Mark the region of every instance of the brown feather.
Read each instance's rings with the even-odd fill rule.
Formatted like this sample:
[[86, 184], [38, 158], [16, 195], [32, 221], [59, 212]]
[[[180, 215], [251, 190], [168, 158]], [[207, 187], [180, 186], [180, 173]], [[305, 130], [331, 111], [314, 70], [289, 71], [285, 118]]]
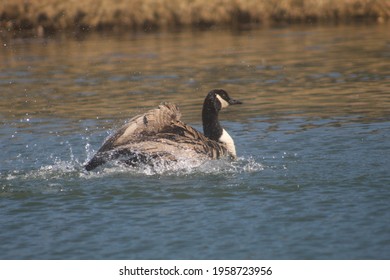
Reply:
[[87, 163], [86, 169], [91, 170], [104, 163], [109, 160], [116, 159], [121, 156], [127, 156], [129, 163], [137, 163], [138, 160], [145, 161], [148, 159], [162, 158], [168, 160], [175, 160], [181, 158], [216, 159], [223, 157], [234, 157], [228, 151], [224, 144], [214, 141], [208, 138], [202, 133], [180, 121], [181, 114], [177, 106], [171, 103], [165, 103], [158, 106], [158, 108], [150, 110], [144, 114], [138, 115], [133, 118], [105, 141], [94, 157]]

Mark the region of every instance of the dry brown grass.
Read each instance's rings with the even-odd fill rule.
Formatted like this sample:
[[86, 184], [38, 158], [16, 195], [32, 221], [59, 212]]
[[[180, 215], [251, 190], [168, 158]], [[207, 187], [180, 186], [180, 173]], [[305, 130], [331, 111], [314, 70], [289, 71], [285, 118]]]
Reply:
[[382, 22], [390, 19], [390, 1], [386, 0], [212, 0], [75, 0], [1, 0], [0, 7], [0, 31], [3, 35], [7, 33], [29, 32], [36, 35], [43, 35], [48, 33], [66, 30], [78, 31], [82, 30], [129, 29], [173, 28], [184, 26], [192, 26], [201, 27], [217, 25], [238, 27], [244, 25], [270, 24], [284, 22], [332, 22], [362, 20], [368, 19]]

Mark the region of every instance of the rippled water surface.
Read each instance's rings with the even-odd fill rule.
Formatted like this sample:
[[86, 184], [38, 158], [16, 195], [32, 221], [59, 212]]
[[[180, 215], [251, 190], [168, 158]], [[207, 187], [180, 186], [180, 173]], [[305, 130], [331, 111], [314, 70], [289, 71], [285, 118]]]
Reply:
[[[6, 41], [0, 47], [0, 258], [9, 259], [390, 259], [390, 38], [387, 25], [276, 28], [237, 32], [219, 30], [199, 32], [124, 34], [117, 36], [92, 35], [82, 39], [58, 38]], [[236, 162], [214, 161], [195, 167], [185, 163], [168, 166], [129, 168], [110, 164], [91, 172], [83, 171], [83, 165], [99, 147], [105, 138], [129, 118], [168, 100], [179, 104], [185, 122], [201, 129], [200, 113], [204, 96], [211, 88], [223, 88], [245, 104], [228, 108], [219, 118], [235, 140], [239, 158]]]

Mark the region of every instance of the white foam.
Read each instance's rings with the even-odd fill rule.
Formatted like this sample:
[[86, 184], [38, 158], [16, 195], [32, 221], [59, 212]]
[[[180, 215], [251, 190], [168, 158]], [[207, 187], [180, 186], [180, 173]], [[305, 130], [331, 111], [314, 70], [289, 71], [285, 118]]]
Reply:
[[53, 154], [48, 157], [53, 163], [43, 164], [37, 168], [28, 170], [16, 170], [7, 174], [2, 174], [2, 177], [10, 181], [21, 179], [42, 179], [46, 180], [57, 179], [61, 179], [65, 177], [74, 178], [82, 178], [86, 179], [99, 177], [112, 176], [116, 174], [129, 174], [149, 176], [159, 175], [180, 176], [210, 174], [236, 174], [250, 172], [257, 172], [264, 169], [263, 165], [251, 157], [239, 157], [236, 161], [224, 160], [198, 160], [183, 158], [176, 161], [170, 161], [159, 159], [153, 161], [153, 164], [143, 164], [134, 167], [125, 165], [119, 161], [109, 162], [88, 173], [84, 168], [85, 163], [92, 157], [95, 152], [87, 142], [84, 148], [86, 153], [75, 155], [70, 144], [69, 146], [67, 159], [63, 157], [61, 158]]
[[132, 173], [136, 175], [144, 175], [148, 176], [161, 175], [170, 175], [183, 176], [195, 174], [201, 175], [202, 174], [233, 174], [257, 172], [264, 170], [264, 166], [251, 158], [240, 158], [236, 161], [224, 160], [217, 160], [197, 161], [185, 159], [174, 161], [155, 160], [152, 164], [141, 164], [137, 166], [127, 166], [117, 162], [111, 162], [91, 172], [83, 173], [86, 178], [90, 176], [94, 177], [98, 176], [111, 175], [114, 173]]

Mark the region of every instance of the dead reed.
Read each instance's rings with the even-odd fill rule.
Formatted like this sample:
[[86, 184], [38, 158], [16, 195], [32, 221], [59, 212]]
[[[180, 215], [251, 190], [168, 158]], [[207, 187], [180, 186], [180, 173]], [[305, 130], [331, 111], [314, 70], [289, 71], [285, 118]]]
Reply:
[[1, 0], [0, 9], [0, 35], [9, 34], [14, 35], [27, 33], [40, 36], [56, 32], [65, 31], [148, 29], [166, 29], [189, 26], [194, 27], [225, 26], [238, 27], [256, 25], [266, 25], [278, 23], [337, 22], [364, 20], [382, 22], [390, 19], [390, 1], [386, 0], [211, 0], [72, 0]]

